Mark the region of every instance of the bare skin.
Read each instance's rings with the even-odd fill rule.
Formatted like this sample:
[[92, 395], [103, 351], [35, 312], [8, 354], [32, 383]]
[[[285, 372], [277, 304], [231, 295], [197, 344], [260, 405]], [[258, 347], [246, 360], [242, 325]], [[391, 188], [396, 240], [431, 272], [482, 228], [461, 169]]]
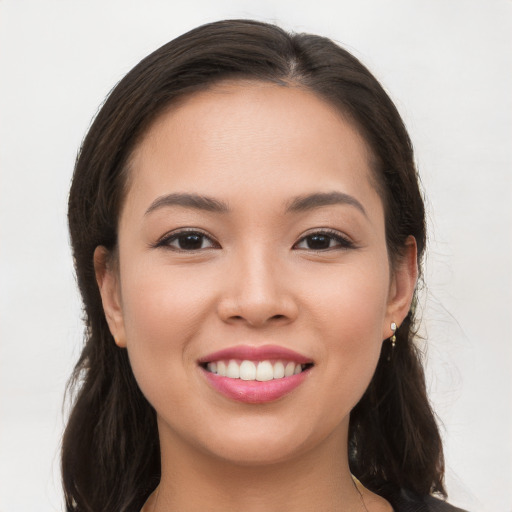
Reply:
[[[389, 503], [360, 486], [358, 491], [348, 468], [347, 441], [350, 412], [365, 391], [375, 370], [383, 340], [391, 336], [390, 322], [400, 324], [409, 309], [417, 277], [415, 242], [411, 237], [403, 258], [391, 270], [385, 240], [383, 204], [374, 186], [368, 148], [356, 129], [334, 108], [304, 89], [254, 82], [230, 82], [192, 96], [163, 115], [148, 132], [131, 159], [129, 188], [120, 217], [118, 254], [115, 262], [101, 246], [95, 252], [96, 271], [108, 323], [119, 347], [127, 349], [137, 383], [157, 413], [163, 472], [159, 487], [146, 504], [144, 512], [247, 511], [391, 511]], [[253, 404], [231, 399], [212, 387], [198, 361], [210, 353], [242, 344], [254, 347], [271, 344], [297, 351], [313, 363], [301, 385], [288, 394], [267, 403]], [[218, 208], [200, 208], [188, 201], [176, 201], [176, 194], [208, 196]], [[315, 193], [314, 199], [295, 209], [290, 206]]]

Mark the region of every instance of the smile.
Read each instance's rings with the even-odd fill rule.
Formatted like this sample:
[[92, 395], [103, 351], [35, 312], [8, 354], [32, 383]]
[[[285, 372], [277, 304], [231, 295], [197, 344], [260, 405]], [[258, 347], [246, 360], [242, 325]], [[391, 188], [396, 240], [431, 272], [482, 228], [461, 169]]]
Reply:
[[202, 358], [198, 362], [209, 385], [215, 390], [230, 399], [247, 403], [258, 404], [274, 401], [288, 394], [304, 382], [314, 364], [312, 360], [302, 355], [288, 349], [276, 346], [262, 346], [258, 347], [244, 346], [238, 346], [219, 351]]
[[240, 379], [246, 381], [257, 381], [262, 382], [289, 377], [300, 373], [311, 365], [297, 363], [290, 361], [278, 361], [272, 362], [268, 360], [262, 361], [257, 361], [245, 360], [241, 361], [233, 360], [210, 362], [206, 364], [206, 370], [217, 375], [233, 379]]

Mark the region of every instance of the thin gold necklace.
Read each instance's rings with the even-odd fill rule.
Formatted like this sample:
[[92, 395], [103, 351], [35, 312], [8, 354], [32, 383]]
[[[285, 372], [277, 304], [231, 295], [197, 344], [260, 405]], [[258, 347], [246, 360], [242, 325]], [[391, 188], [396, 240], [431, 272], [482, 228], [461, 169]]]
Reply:
[[356, 490], [359, 495], [360, 500], [365, 512], [369, 512], [367, 508], [365, 503], [364, 498], [357, 484], [359, 482], [352, 474], [352, 479], [354, 486]]

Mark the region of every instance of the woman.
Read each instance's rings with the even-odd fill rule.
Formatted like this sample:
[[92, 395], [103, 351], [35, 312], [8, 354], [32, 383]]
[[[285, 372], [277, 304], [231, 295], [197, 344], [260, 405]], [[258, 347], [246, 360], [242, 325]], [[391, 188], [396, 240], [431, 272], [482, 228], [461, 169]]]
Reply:
[[324, 37], [287, 33], [274, 26], [251, 21], [225, 21], [202, 26], [168, 43], [138, 64], [112, 91], [85, 138], [76, 166], [69, 201], [69, 222], [79, 286], [84, 300], [87, 326], [85, 347], [75, 370], [73, 383], [80, 383], [63, 441], [62, 467], [67, 509], [84, 511], [309, 510], [327, 511], [456, 510], [431, 494], [444, 495], [442, 445], [426, 394], [423, 372], [414, 343], [414, 295], [425, 242], [424, 212], [410, 141], [395, 107], [377, 81], [355, 58]]

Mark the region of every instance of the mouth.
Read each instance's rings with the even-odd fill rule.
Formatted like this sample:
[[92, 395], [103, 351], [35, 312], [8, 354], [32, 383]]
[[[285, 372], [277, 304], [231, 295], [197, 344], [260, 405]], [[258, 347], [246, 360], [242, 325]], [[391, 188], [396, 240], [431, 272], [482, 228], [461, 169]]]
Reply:
[[247, 403], [258, 404], [274, 401], [288, 394], [304, 382], [314, 364], [312, 360], [291, 350], [275, 346], [262, 346], [258, 347], [244, 346], [238, 346], [229, 349], [225, 349], [200, 359], [198, 363], [211, 387], [230, 399]]
[[314, 363], [301, 363], [289, 360], [281, 360], [273, 361], [269, 360], [255, 361], [247, 359], [244, 360], [230, 359], [202, 363], [201, 367], [208, 372], [222, 377], [226, 377], [232, 379], [240, 379], [244, 381], [254, 381], [263, 382], [290, 377], [301, 373], [311, 368]]

